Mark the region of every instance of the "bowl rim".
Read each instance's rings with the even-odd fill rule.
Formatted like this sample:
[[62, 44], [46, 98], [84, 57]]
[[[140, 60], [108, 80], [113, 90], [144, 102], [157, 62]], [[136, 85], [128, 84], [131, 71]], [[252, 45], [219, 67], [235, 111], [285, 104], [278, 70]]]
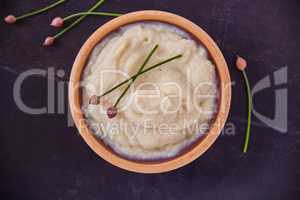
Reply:
[[[71, 72], [69, 83], [69, 104], [72, 116], [76, 126], [80, 134], [84, 140], [95, 153], [111, 164], [118, 167], [129, 171], [143, 173], [158, 173], [170, 171], [181, 167], [193, 161], [205, 152], [215, 141], [220, 134], [226, 122], [229, 112], [231, 100], [231, 83], [229, 71], [224, 57], [217, 45], [213, 40], [202, 28], [185, 18], [175, 14], [163, 11], [153, 10], [145, 10], [128, 13], [113, 19], [101, 26], [88, 38], [79, 51], [75, 59]], [[215, 65], [219, 78], [220, 86], [219, 108], [211, 127], [201, 141], [186, 152], [170, 159], [159, 162], [150, 162], [145, 163], [127, 159], [107, 149], [104, 143], [98, 140], [88, 127], [81, 108], [81, 93], [80, 86], [81, 76], [83, 72], [90, 54], [96, 45], [110, 33], [125, 25], [137, 22], [144, 22], [146, 21], [156, 21], [177, 26], [193, 36], [195, 40], [199, 40], [208, 51]]]

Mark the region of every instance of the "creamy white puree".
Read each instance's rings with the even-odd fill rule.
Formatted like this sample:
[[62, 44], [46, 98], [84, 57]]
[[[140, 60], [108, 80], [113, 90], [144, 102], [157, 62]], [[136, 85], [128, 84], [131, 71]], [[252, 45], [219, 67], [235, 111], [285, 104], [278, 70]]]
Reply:
[[[216, 70], [214, 65], [209, 59], [205, 48], [193, 40], [183, 31], [173, 26], [155, 22], [145, 22], [126, 26], [112, 34], [95, 47], [88, 62], [82, 78], [83, 88], [83, 111], [93, 132], [116, 152], [130, 158], [137, 159], [157, 159], [175, 156], [184, 148], [193, 142], [207, 131], [217, 109], [217, 99], [218, 95]], [[89, 97], [95, 94], [99, 95], [136, 73], [150, 51], [157, 43], [159, 47], [145, 68], [181, 53], [183, 57], [161, 66], [140, 76], [118, 105], [119, 113], [115, 118], [109, 119], [106, 114], [106, 109], [114, 104], [127, 85], [119, 88], [101, 99], [100, 105], [88, 105]]]

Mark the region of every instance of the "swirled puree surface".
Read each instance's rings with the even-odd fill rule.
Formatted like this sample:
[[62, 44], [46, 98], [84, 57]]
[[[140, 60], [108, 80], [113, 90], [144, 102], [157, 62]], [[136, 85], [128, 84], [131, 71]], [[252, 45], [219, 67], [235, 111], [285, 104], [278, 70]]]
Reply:
[[[218, 81], [214, 64], [210, 61], [205, 48], [196, 42], [185, 32], [173, 26], [157, 22], [146, 22], [124, 26], [107, 37], [94, 48], [82, 77], [83, 110], [89, 126], [93, 130], [94, 134], [100, 138], [117, 153], [127, 158], [145, 160], [161, 159], [176, 156], [186, 147], [194, 142], [208, 130], [217, 110]], [[100, 99], [100, 105], [89, 105], [89, 98], [93, 95], [99, 95], [110, 89], [117, 84], [135, 74], [150, 52], [157, 43], [159, 47], [153, 55], [145, 68], [176, 55], [182, 54], [182, 57], [165, 64], [138, 77], [118, 105], [118, 113], [115, 118], [109, 119], [106, 113], [108, 107], [112, 106], [127, 86], [126, 84]]]

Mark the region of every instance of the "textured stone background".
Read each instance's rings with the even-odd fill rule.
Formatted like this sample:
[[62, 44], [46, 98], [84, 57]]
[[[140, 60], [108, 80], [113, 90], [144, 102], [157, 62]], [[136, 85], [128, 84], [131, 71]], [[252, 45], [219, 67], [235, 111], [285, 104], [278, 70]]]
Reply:
[[[217, 141], [205, 154], [189, 165], [168, 173], [152, 175], [136, 174], [122, 170], [110, 165], [92, 152], [78, 134], [76, 128], [67, 126], [67, 114], [29, 115], [19, 110], [13, 100], [13, 84], [19, 74], [28, 69], [37, 68], [46, 70], [50, 67], [66, 70], [66, 76], [56, 79], [56, 84], [67, 81], [73, 61], [80, 47], [91, 33], [109, 19], [105, 17], [90, 17], [66, 35], [54, 46], [50, 48], [40, 47], [44, 37], [56, 32], [47, 25], [53, 17], [82, 10], [90, 6], [94, 1], [90, 0], [80, 1], [71, 0], [63, 5], [47, 13], [28, 19], [15, 26], [9, 26], [0, 21], [0, 70], [1, 104], [0, 147], [0, 199], [7, 200], [15, 199], [26, 200], [44, 199], [48, 200], [141, 199], [176, 199], [267, 200], [291, 200], [300, 198], [300, 164], [298, 160], [300, 154], [299, 95], [300, 63], [299, 59], [300, 11], [300, 2], [296, 0], [190, 0], [186, 1], [174, 0], [111, 0], [98, 10], [125, 12], [145, 9], [158, 9], [173, 12], [191, 20], [207, 31], [216, 41], [225, 55], [233, 81], [234, 80], [232, 106], [228, 122], [235, 125], [235, 136], [221, 136]], [[288, 66], [288, 84], [279, 87], [288, 89], [289, 94], [288, 105], [288, 133], [283, 134], [267, 126], [255, 117], [249, 152], [246, 156], [241, 153], [246, 123], [245, 95], [240, 72], [236, 71], [233, 65], [236, 53], [245, 56], [249, 61], [248, 75], [253, 84], [282, 67]], [[25, 81], [22, 90], [22, 97], [26, 104], [35, 107], [45, 106], [47, 98], [47, 79], [42, 77], [33, 77]], [[48, 4], [51, 0], [30, 1], [0, 0], [0, 18], [12, 13], [18, 14]], [[255, 110], [272, 118], [274, 113], [274, 86], [256, 96], [254, 102]], [[67, 97], [67, 85], [65, 91]]]

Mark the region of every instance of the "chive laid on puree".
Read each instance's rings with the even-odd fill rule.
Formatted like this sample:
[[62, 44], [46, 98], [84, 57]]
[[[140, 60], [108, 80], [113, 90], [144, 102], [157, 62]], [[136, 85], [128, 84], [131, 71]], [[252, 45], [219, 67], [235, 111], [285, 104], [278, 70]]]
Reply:
[[144, 68], [150, 59], [151, 57], [157, 49], [159, 45], [155, 45], [155, 46], [148, 55], [136, 74], [118, 84], [112, 88], [105, 92], [99, 96], [95, 95], [93, 95], [90, 97], [89, 104], [96, 105], [100, 103], [100, 98], [108, 94], [125, 84], [129, 82], [130, 82], [126, 88], [117, 100], [114, 105], [108, 108], [107, 113], [108, 117], [111, 118], [115, 117], [117, 115], [118, 109], [117, 111], [117, 106], [120, 101], [129, 89], [131, 85], [137, 78], [143, 74], [144, 74], [149, 71], [159, 67], [160, 66], [171, 61], [179, 58], [183, 56], [180, 54], [169, 58], [160, 62], [145, 69]]

